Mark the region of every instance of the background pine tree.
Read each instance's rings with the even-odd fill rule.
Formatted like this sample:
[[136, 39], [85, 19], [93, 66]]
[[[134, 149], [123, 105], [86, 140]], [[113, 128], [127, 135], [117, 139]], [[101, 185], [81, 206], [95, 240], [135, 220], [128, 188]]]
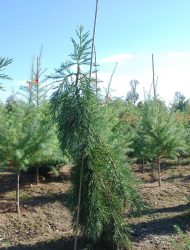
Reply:
[[155, 159], [157, 163], [159, 180], [159, 186], [161, 186], [161, 169], [160, 165], [161, 161], [164, 157], [175, 157], [179, 154], [179, 150], [183, 150], [185, 145], [184, 134], [184, 129], [177, 121], [174, 114], [168, 110], [164, 103], [159, 100], [160, 99], [154, 100], [149, 99], [145, 103], [143, 108], [142, 121], [142, 132], [140, 136], [146, 140], [146, 148], [151, 154]]

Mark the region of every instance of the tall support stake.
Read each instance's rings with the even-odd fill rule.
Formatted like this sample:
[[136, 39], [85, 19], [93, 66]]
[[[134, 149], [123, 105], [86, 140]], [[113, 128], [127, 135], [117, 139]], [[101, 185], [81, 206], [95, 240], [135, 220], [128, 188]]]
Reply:
[[110, 91], [111, 87], [111, 85], [113, 78], [114, 75], [118, 65], [118, 62], [116, 62], [116, 63], [113, 70], [111, 75], [110, 78], [109, 83], [108, 81], [108, 86], [106, 92], [106, 100], [110, 99], [109, 98], [110, 93], [111, 89]]
[[155, 77], [154, 64], [154, 56], [152, 53], [152, 68], [153, 80], [152, 85], [153, 83], [154, 98], [155, 101], [156, 99], [156, 90]]
[[77, 212], [77, 218], [76, 223], [75, 234], [74, 249], [75, 250], [77, 249], [78, 232], [79, 225], [80, 211], [81, 198], [82, 190], [82, 188], [83, 174], [84, 162], [82, 157], [81, 167], [80, 176], [79, 192], [78, 197]]
[[96, 48], [94, 45], [94, 56], [95, 70], [95, 84], [96, 98], [98, 95], [98, 78], [97, 71], [98, 73], [97, 64], [96, 49]]
[[98, 0], [96, 0], [96, 6], [95, 13], [94, 24], [93, 33], [92, 44], [91, 57], [90, 66], [90, 70], [89, 79], [91, 79], [92, 72], [93, 60], [94, 47], [95, 41], [96, 26], [97, 17], [98, 9]]

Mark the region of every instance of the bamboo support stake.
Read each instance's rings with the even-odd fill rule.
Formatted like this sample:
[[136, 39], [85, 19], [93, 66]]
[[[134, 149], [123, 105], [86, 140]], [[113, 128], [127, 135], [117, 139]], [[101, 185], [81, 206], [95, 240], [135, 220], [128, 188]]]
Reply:
[[118, 62], [117, 61], [112, 72], [108, 85], [106, 93], [106, 99], [108, 99], [111, 91], [110, 92], [111, 86], [111, 85], [113, 78], [114, 75], [117, 67], [118, 66]]
[[153, 86], [154, 96], [154, 100], [156, 100], [156, 90], [155, 77], [154, 64], [154, 56], [152, 53], [152, 67], [153, 81]]
[[78, 197], [77, 212], [76, 226], [75, 231], [75, 237], [74, 246], [74, 250], [78, 249], [77, 248], [78, 232], [79, 225], [80, 211], [81, 198], [82, 190], [83, 173], [84, 161], [82, 157], [82, 159], [82, 164], [81, 162], [82, 167], [81, 165], [80, 177], [79, 192]]
[[96, 26], [97, 17], [98, 9], [98, 2], [100, 1], [96, 0], [96, 6], [95, 13], [94, 24], [93, 33], [92, 44], [91, 57], [90, 66], [90, 70], [89, 79], [91, 79], [92, 72], [93, 60], [94, 47], [95, 41]]
[[94, 44], [94, 56], [95, 70], [95, 86], [96, 98], [98, 95], [98, 79], [97, 70], [98, 72], [97, 65], [97, 61], [96, 52], [96, 48]]

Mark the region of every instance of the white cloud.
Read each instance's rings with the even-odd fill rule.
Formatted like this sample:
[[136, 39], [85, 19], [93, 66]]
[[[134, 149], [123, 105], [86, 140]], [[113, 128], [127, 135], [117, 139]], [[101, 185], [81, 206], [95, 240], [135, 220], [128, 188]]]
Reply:
[[5, 102], [10, 95], [14, 94], [19, 91], [21, 85], [22, 86], [26, 86], [27, 84], [27, 80], [12, 80], [14, 81], [9, 81], [5, 84], [3, 84], [3, 86], [5, 89], [5, 91], [0, 91], [0, 100], [3, 102]]
[[[111, 95], [116, 96], [125, 97], [130, 88], [129, 83], [131, 79], [137, 79], [140, 83], [138, 86], [138, 91], [142, 100], [144, 97], [144, 89], [149, 92], [152, 80], [151, 53], [144, 52], [140, 52], [135, 54], [125, 53], [115, 55], [101, 59], [102, 64], [98, 73], [98, 78], [103, 81], [103, 82], [98, 85], [103, 89], [106, 88], [111, 76], [114, 67], [114, 63], [118, 62], [118, 65], [116, 71], [113, 76], [111, 87], [114, 90]], [[186, 97], [186, 98], [190, 98], [190, 51], [167, 51], [154, 54], [155, 66], [155, 71], [156, 79], [158, 76], [158, 93], [162, 99], [166, 100], [167, 103], [172, 101], [173, 98], [176, 91], [182, 92]], [[27, 80], [15, 80], [5, 86], [7, 91], [6, 92], [2, 92], [3, 98], [7, 97], [10, 92], [12, 86], [16, 92], [20, 85], [25, 85]]]
[[132, 59], [134, 56], [133, 54], [127, 53], [122, 53], [120, 54], [114, 55], [100, 59], [100, 63], [115, 63], [117, 62], [118, 64], [122, 64], [128, 60]]
[[19, 86], [27, 85], [27, 80], [19, 80], [17, 81], [13, 81], [12, 86], [16, 85]]
[[[129, 89], [129, 84], [128, 84], [131, 79], [130, 80], [130, 76], [126, 75], [120, 75], [116, 74], [115, 76], [114, 74], [111, 84], [111, 92], [113, 96], [125, 97], [127, 92]], [[98, 74], [98, 78], [102, 81], [99, 85], [100, 88], [104, 91], [107, 87], [110, 80], [110, 78], [111, 74], [108, 72], [103, 72]]]
[[[186, 98], [190, 98], [190, 52], [177, 52], [163, 52], [158, 54], [154, 54], [155, 64], [155, 73], [156, 79], [158, 76], [158, 85], [157, 89], [158, 93], [162, 99], [164, 99], [167, 103], [171, 102], [173, 98], [176, 91], [182, 92], [186, 97]], [[123, 66], [118, 65], [116, 73], [114, 75], [111, 88], [116, 90], [113, 93], [114, 96], [125, 96], [130, 87], [128, 82], [133, 79], [137, 79], [140, 83], [138, 86], [138, 91], [142, 99], [144, 96], [144, 89], [149, 92], [152, 80], [151, 53], [137, 53], [131, 58], [130, 62], [125, 62]], [[109, 81], [111, 75], [112, 69], [111, 68], [99, 74], [99, 78], [106, 82], [101, 86], [105, 86]]]
[[27, 83], [27, 80], [22, 80], [14, 82], [19, 85], [22, 85]]
[[179, 52], [170, 52], [167, 54], [171, 57], [173, 57], [177, 59], [177, 58], [181, 58], [185, 59], [186, 58], [190, 58], [190, 52], [181, 52], [177, 51]]

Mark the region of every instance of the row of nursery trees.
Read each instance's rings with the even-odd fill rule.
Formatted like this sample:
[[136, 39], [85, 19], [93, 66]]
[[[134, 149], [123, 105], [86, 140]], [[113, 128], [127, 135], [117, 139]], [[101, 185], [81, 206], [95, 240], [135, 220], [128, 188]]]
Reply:
[[[38, 57], [32, 68], [32, 77], [27, 86], [23, 87], [21, 93], [25, 98], [14, 97], [7, 100], [6, 104], [0, 104], [0, 154], [2, 166], [6, 166], [8, 162], [15, 170], [17, 174], [16, 196], [17, 212], [20, 212], [19, 201], [19, 180], [21, 171], [26, 170], [32, 166], [36, 168], [36, 183], [39, 183], [39, 166], [45, 163], [62, 162], [66, 154], [72, 162], [72, 203], [71, 208], [73, 212], [75, 233], [75, 249], [76, 249], [78, 230], [94, 245], [104, 242], [108, 249], [121, 248], [129, 244], [129, 230], [123, 218], [124, 213], [133, 209], [138, 209], [142, 206], [137, 190], [137, 182], [129, 167], [130, 163], [136, 160], [142, 162], [142, 168], [147, 161], [155, 162], [158, 170], [158, 180], [161, 187], [161, 161], [166, 158], [175, 158], [190, 151], [189, 124], [190, 105], [181, 94], [177, 93], [173, 103], [170, 108], [157, 96], [147, 96], [143, 102], [138, 101], [137, 87], [138, 81], [130, 81], [131, 90], [127, 94], [126, 100], [119, 98], [110, 98], [108, 89], [105, 96], [99, 91], [97, 76], [97, 65], [92, 63], [93, 47], [93, 41], [89, 37], [89, 33], [85, 33], [83, 28], [79, 27], [76, 32], [76, 39], [72, 39], [73, 51], [68, 60], [62, 63], [58, 69], [46, 79], [42, 79], [44, 72], [41, 67], [41, 56]], [[52, 84], [45, 84], [47, 80], [59, 83], [49, 101], [44, 97]], [[1, 79], [9, 77], [2, 72], [11, 61], [2, 57], [0, 61]]]

